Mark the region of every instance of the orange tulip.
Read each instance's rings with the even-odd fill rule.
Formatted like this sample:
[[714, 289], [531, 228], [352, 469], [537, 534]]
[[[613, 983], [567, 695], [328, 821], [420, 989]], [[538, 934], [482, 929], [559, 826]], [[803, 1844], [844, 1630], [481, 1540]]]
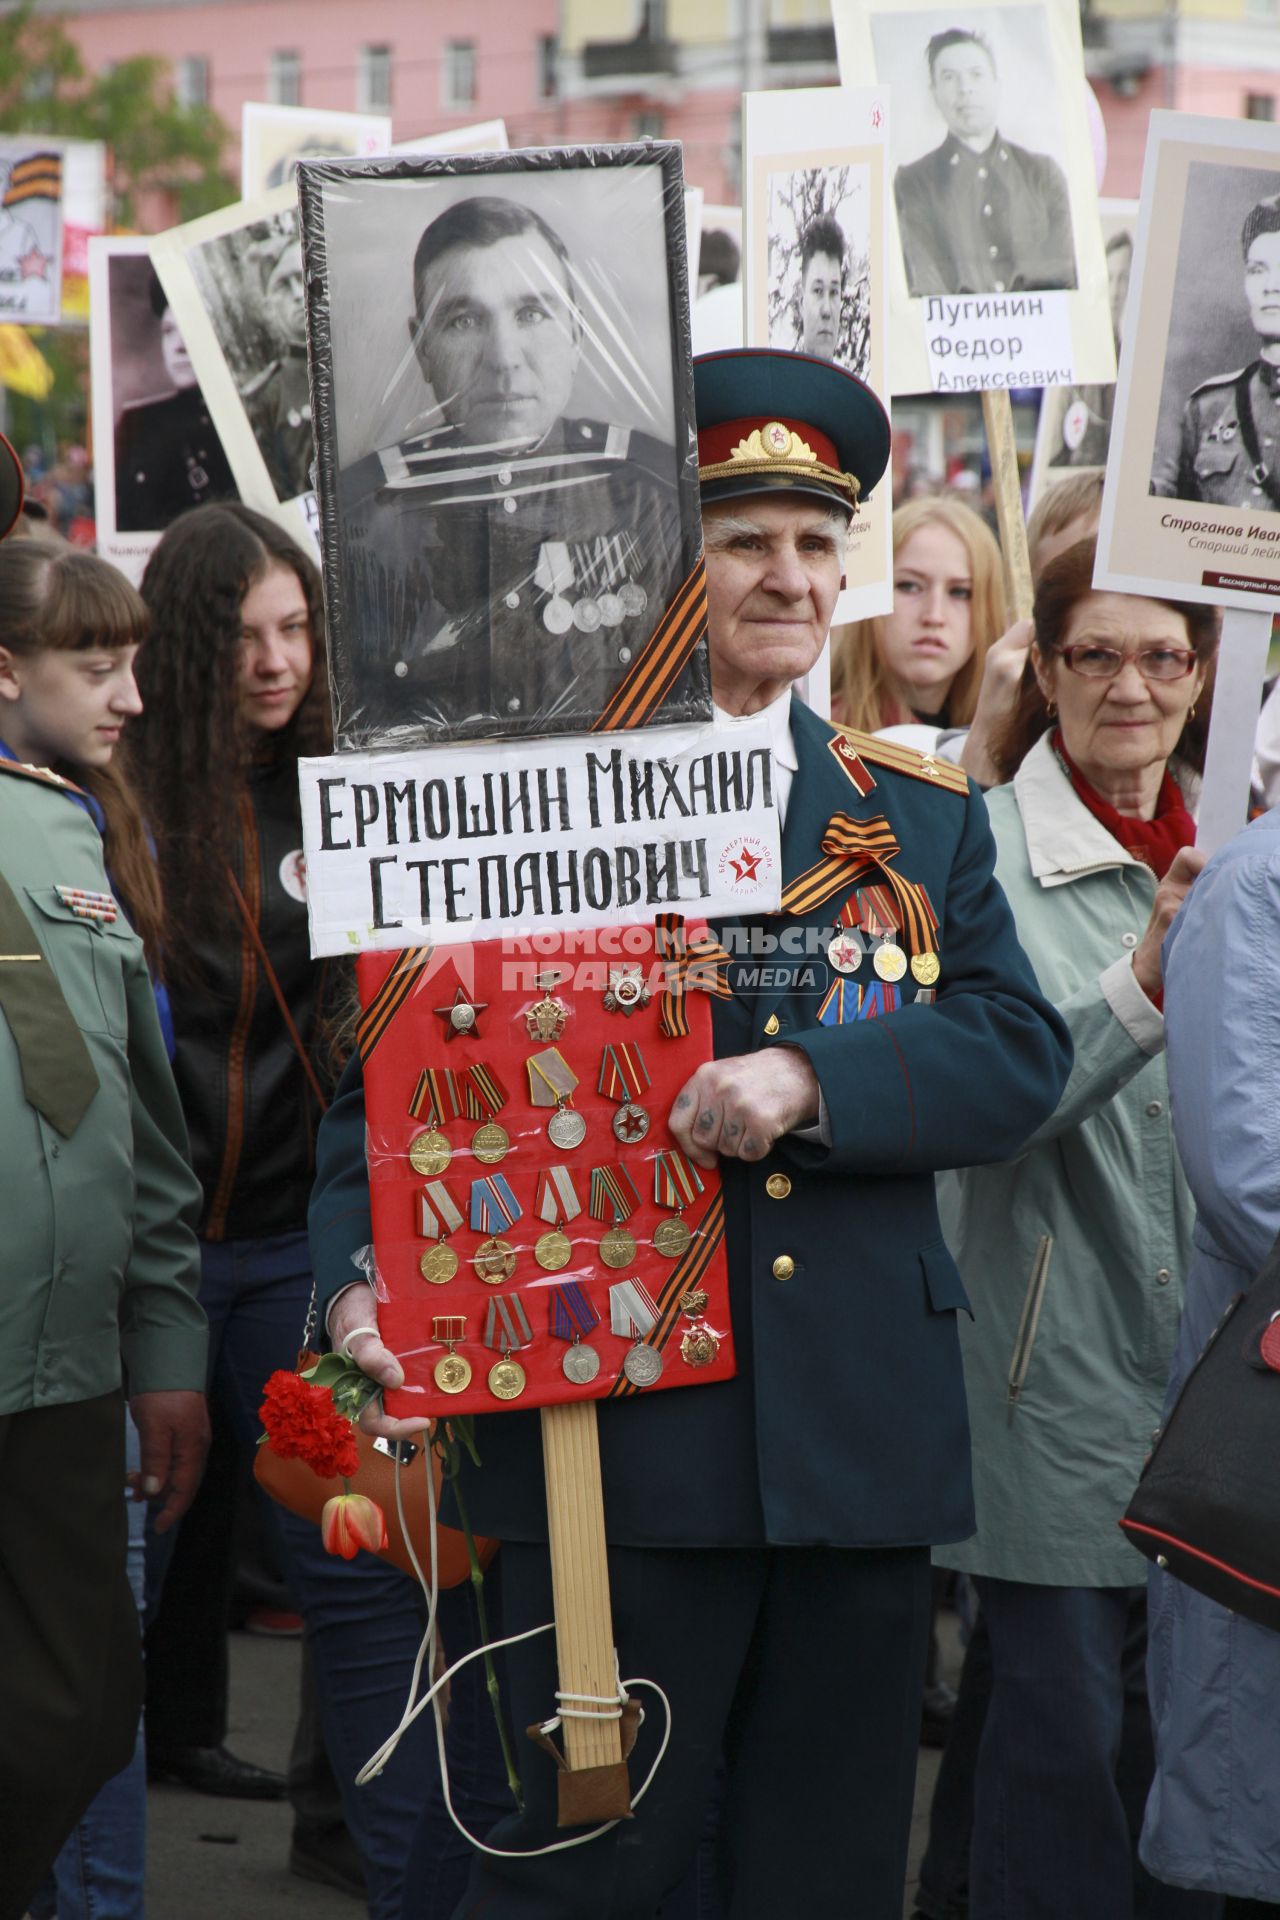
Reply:
[[326, 1550], [347, 1560], [353, 1559], [360, 1548], [376, 1553], [388, 1544], [384, 1513], [376, 1502], [364, 1495], [345, 1493], [330, 1498], [324, 1505], [320, 1521], [323, 1544]]

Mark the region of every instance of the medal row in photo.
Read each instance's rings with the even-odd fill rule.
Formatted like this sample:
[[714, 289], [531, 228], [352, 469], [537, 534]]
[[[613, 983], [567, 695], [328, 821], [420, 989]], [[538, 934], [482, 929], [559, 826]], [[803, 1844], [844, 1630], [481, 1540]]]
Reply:
[[[413, 1233], [433, 1243], [419, 1257], [419, 1272], [430, 1285], [452, 1282], [465, 1260], [485, 1284], [499, 1286], [516, 1274], [517, 1251], [503, 1235], [526, 1215], [526, 1201], [531, 1201], [533, 1214], [545, 1227], [532, 1246], [534, 1260], [546, 1272], [562, 1272], [578, 1256], [581, 1265], [620, 1269], [635, 1263], [640, 1243], [628, 1224], [645, 1203], [632, 1171], [620, 1162], [592, 1167], [584, 1187], [581, 1174], [563, 1165], [541, 1168], [522, 1201], [505, 1174], [496, 1173], [472, 1179], [465, 1206], [459, 1181], [440, 1176], [427, 1180], [414, 1196]], [[647, 1243], [662, 1259], [677, 1260], [689, 1249], [696, 1232], [683, 1217], [685, 1209], [705, 1191], [701, 1173], [675, 1146], [658, 1150], [652, 1157], [652, 1200], [668, 1214], [655, 1227]], [[605, 1229], [598, 1240], [581, 1226], [573, 1237], [565, 1230], [584, 1215], [584, 1194], [586, 1215]], [[461, 1257], [450, 1242], [454, 1235], [467, 1234], [485, 1236]]]
[[[550, 1304], [546, 1331], [536, 1333], [521, 1295], [490, 1299], [483, 1317], [460, 1314], [432, 1316], [430, 1341], [444, 1349], [432, 1366], [432, 1379], [440, 1392], [458, 1396], [472, 1387], [478, 1367], [484, 1367], [487, 1387], [496, 1401], [509, 1402], [525, 1394], [529, 1372], [517, 1355], [529, 1353], [547, 1339], [564, 1344], [559, 1370], [570, 1385], [597, 1388], [602, 1370], [611, 1381], [623, 1376], [635, 1388], [652, 1386], [662, 1379], [667, 1362], [663, 1351], [647, 1340], [660, 1321], [659, 1308], [638, 1277], [613, 1283], [608, 1290], [608, 1324], [585, 1287], [577, 1282], [559, 1283], [544, 1293]], [[710, 1366], [719, 1356], [722, 1336], [707, 1322], [708, 1293], [697, 1286], [681, 1294], [678, 1305], [682, 1319], [668, 1342], [683, 1366], [695, 1370]], [[478, 1346], [497, 1358], [468, 1357]]]

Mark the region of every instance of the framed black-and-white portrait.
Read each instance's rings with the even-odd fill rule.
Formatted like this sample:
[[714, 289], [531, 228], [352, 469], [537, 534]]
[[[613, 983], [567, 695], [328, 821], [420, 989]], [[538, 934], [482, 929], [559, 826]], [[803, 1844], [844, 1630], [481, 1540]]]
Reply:
[[841, 73], [849, 82], [873, 79], [890, 93], [891, 200], [894, 237], [890, 292], [895, 344], [894, 393], [1112, 381], [1114, 368], [1106, 269], [1099, 223], [1077, 0], [990, 0], [960, 9], [931, 0], [833, 0]]
[[89, 242], [92, 385], [94, 416], [96, 519], [99, 551], [137, 583], [163, 530], [183, 511], [206, 502], [238, 497], [227, 457], [197, 379], [183, 335], [150, 260], [148, 240], [143, 236], [97, 237]]
[[[701, 555], [682, 184], [677, 146], [654, 144], [504, 154], [302, 163], [299, 175], [316, 408], [317, 479], [337, 741], [345, 748], [587, 732], [662, 659], [675, 660], [672, 612]], [[673, 724], [712, 716], [704, 638], [671, 679], [647, 724]]]
[[1133, 279], [1107, 467], [1096, 579], [1123, 592], [1168, 593], [1239, 609], [1274, 609], [1280, 601], [1280, 156], [1270, 127], [1159, 111], [1152, 115], [1141, 197]]
[[290, 183], [254, 202], [241, 202], [152, 238], [151, 257], [186, 342], [195, 372], [219, 432], [243, 500], [291, 523], [298, 534], [315, 525], [310, 476], [314, 455], [308, 370], [302, 260], [295, 188]]
[[[1034, 507], [1045, 490], [1083, 472], [1105, 470], [1115, 399], [1114, 382], [1047, 387], [1042, 394], [1032, 466], [1029, 506]], [[1136, 240], [1137, 200], [1101, 200], [1100, 210], [1109, 280], [1112, 324], [1117, 356], [1123, 339]]]

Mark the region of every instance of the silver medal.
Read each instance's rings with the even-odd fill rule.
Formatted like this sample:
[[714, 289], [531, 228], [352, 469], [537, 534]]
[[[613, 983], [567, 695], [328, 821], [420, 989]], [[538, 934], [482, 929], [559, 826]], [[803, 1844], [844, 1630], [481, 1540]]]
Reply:
[[601, 609], [597, 600], [588, 596], [583, 596], [574, 603], [572, 611], [573, 625], [583, 633], [593, 633], [599, 629], [602, 623]]
[[569, 1107], [560, 1107], [550, 1119], [547, 1128], [548, 1138], [559, 1148], [567, 1150], [579, 1146], [585, 1138], [587, 1130], [586, 1122], [582, 1115]]
[[554, 595], [544, 606], [542, 616], [544, 626], [554, 635], [560, 635], [566, 633], [574, 623], [574, 612], [572, 602], [560, 595]]
[[623, 1363], [623, 1372], [632, 1384], [641, 1387], [652, 1385], [661, 1377], [663, 1370], [663, 1361], [657, 1350], [638, 1341], [629, 1348]]
[[562, 1361], [562, 1369], [565, 1376], [571, 1383], [581, 1385], [590, 1383], [598, 1374], [600, 1367], [600, 1357], [596, 1349], [589, 1344], [576, 1342], [567, 1348]]

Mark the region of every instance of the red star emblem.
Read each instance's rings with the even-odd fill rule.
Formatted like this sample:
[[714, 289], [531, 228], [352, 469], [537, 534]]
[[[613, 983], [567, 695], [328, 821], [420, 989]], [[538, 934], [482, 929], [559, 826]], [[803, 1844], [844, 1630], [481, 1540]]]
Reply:
[[761, 858], [751, 853], [745, 844], [738, 858], [730, 857], [730, 864], [733, 868], [738, 883], [756, 880]]
[[21, 276], [24, 280], [28, 278], [48, 279], [48, 270], [51, 258], [42, 253], [36, 246], [18, 258]]

